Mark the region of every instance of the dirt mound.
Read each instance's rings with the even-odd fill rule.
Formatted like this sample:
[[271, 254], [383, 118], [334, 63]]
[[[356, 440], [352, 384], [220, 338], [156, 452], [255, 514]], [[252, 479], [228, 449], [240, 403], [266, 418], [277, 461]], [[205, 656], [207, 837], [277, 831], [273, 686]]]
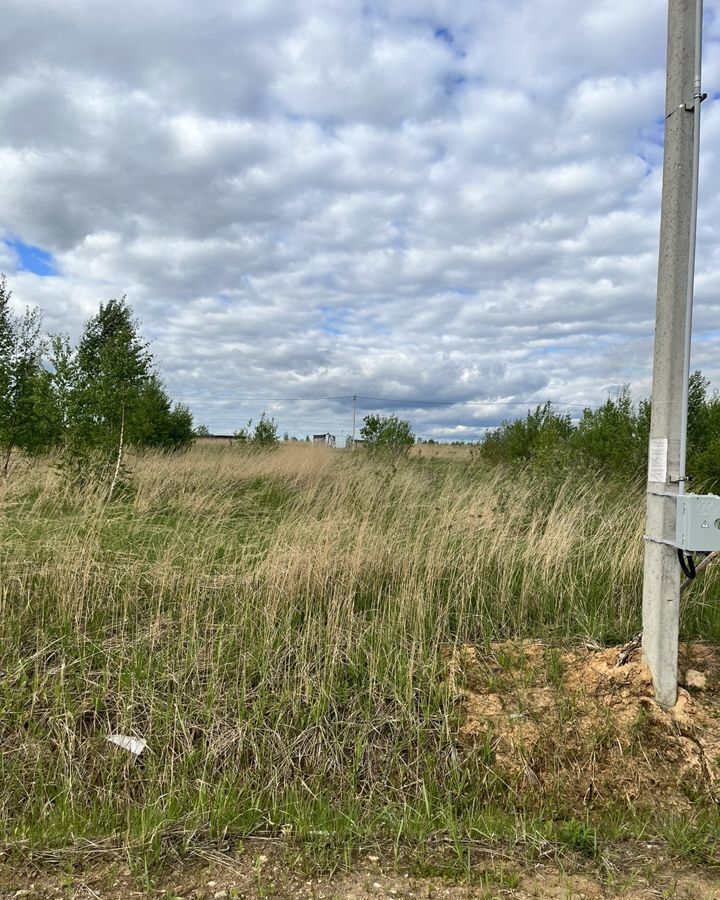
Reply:
[[683, 810], [703, 798], [716, 803], [720, 794], [720, 660], [716, 648], [700, 642], [680, 647], [681, 684], [676, 706], [666, 712], [654, 702], [651, 676], [638, 649], [624, 665], [617, 665], [620, 648], [559, 650], [535, 641], [494, 644], [484, 651], [469, 645], [455, 650], [449, 659], [450, 679], [462, 697], [463, 719], [458, 738], [468, 754], [479, 754], [509, 785], [520, 791], [540, 787], [545, 795], [564, 799], [574, 805], [607, 805], [651, 799], [657, 808]]

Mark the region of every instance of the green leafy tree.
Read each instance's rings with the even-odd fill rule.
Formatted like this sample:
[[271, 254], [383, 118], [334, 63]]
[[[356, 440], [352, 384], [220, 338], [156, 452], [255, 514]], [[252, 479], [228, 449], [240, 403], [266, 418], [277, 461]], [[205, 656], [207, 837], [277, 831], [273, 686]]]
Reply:
[[194, 429], [194, 437], [199, 438], [205, 438], [211, 436], [207, 425], [201, 424]]
[[126, 300], [124, 296], [100, 304], [99, 312], [87, 322], [73, 361], [75, 379], [68, 404], [68, 425], [65, 443], [67, 464], [75, 476], [83, 480], [89, 477], [102, 478], [112, 473], [108, 496], [110, 499], [123, 471], [124, 452], [128, 444], [141, 444], [147, 433], [147, 412], [143, 403], [151, 376], [152, 358], [139, 334], [139, 327]]
[[142, 408], [143, 395], [151, 374], [152, 358], [139, 334], [137, 322], [133, 318], [132, 311], [124, 297], [119, 300], [113, 299], [101, 304], [98, 314], [89, 320], [78, 345], [76, 358], [77, 370], [76, 393], [73, 405], [73, 425], [83, 445], [102, 449], [117, 447], [122, 432], [124, 441], [132, 442], [136, 438], [141, 438], [145, 420]]
[[628, 386], [624, 386], [615, 397], [610, 398], [596, 410], [585, 409], [573, 435], [573, 446], [588, 466], [604, 470], [608, 473], [633, 478], [642, 478], [647, 454], [647, 435], [633, 404]]
[[252, 419], [249, 419], [245, 426], [241, 426], [234, 434], [234, 440], [241, 445], [251, 444], [253, 435], [252, 426]]
[[12, 293], [8, 288], [6, 279], [3, 274], [0, 278], [0, 448], [2, 452], [2, 471], [7, 475], [13, 450], [17, 448], [32, 453], [46, 449], [51, 437], [42, 415], [49, 398], [48, 377], [41, 363], [44, 345], [40, 338], [41, 318], [38, 309], [27, 309], [23, 316], [14, 316], [10, 304]]
[[274, 420], [270, 417], [269, 419], [264, 412], [256, 426], [252, 441], [253, 445], [259, 449], [274, 449], [279, 445], [278, 432], [278, 428]]
[[32, 392], [32, 404], [34, 412], [32, 426], [28, 431], [28, 439], [23, 443], [23, 448], [26, 452], [34, 454], [45, 452], [62, 443], [63, 435], [61, 412], [58, 406], [53, 381], [53, 373], [42, 365], [33, 381]]
[[362, 426], [360, 430], [361, 437], [366, 447], [373, 451], [387, 451], [395, 453], [406, 452], [416, 441], [409, 422], [401, 419], [394, 415], [381, 416], [377, 414], [371, 414], [364, 417]]
[[[549, 404], [539, 406], [524, 419], [503, 422], [498, 428], [491, 431], [473, 455], [493, 463], [509, 462], [518, 460], [561, 471], [576, 468], [591, 468], [605, 475], [643, 482], [646, 476], [651, 414], [651, 400], [641, 400], [636, 409], [632, 402], [629, 388], [625, 386], [596, 410], [585, 409], [578, 423], [573, 423], [569, 416], [558, 416]], [[697, 370], [690, 377], [688, 399], [688, 472], [693, 478], [693, 489], [700, 491], [716, 490], [720, 485], [720, 396], [716, 393], [710, 394], [710, 381]]]
[[720, 397], [717, 392], [709, 394], [710, 382], [700, 371], [696, 371], [690, 376], [688, 398], [688, 447], [687, 472], [693, 479], [689, 490], [708, 491], [717, 491], [720, 487]]
[[278, 427], [273, 418], [269, 418], [264, 411], [260, 419], [253, 430], [251, 419], [246, 425], [235, 432], [234, 438], [238, 443], [251, 446], [255, 450], [272, 450], [277, 448], [279, 444], [278, 431]]
[[559, 460], [564, 457], [564, 449], [573, 429], [571, 416], [558, 414], [549, 401], [528, 412], [525, 419], [505, 420], [499, 427], [488, 432], [480, 448], [480, 458], [494, 463], [525, 462], [535, 461], [541, 463], [557, 465]]
[[164, 386], [158, 375], [152, 374], [141, 387], [138, 409], [135, 414], [133, 442], [142, 446], [171, 450], [177, 450], [189, 446], [193, 438], [192, 415], [188, 407], [182, 404], [173, 405]]
[[78, 393], [78, 370], [76, 352], [71, 346], [69, 338], [65, 335], [54, 335], [50, 337], [49, 378], [50, 401], [47, 413], [50, 419], [55, 436], [55, 443], [66, 445], [69, 436], [74, 413], [74, 407]]

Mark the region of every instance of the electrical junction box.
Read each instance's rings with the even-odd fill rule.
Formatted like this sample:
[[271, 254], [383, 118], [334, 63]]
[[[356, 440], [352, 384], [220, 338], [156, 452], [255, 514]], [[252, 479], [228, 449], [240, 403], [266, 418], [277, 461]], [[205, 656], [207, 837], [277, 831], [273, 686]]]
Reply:
[[677, 499], [677, 510], [676, 539], [678, 547], [689, 552], [704, 552], [720, 550], [720, 496], [712, 494], [705, 495], [687, 494], [680, 494]]

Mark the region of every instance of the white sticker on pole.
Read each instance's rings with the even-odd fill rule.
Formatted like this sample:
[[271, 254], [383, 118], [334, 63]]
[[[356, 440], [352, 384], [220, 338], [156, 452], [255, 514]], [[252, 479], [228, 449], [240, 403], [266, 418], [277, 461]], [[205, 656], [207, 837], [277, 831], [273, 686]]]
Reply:
[[651, 438], [649, 448], [649, 455], [648, 482], [664, 483], [667, 481], [668, 438]]

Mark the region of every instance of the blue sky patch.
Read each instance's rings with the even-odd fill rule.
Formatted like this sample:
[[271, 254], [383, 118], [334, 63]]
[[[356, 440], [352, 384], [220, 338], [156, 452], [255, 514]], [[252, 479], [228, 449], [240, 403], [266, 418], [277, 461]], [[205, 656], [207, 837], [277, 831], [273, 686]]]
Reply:
[[577, 347], [567, 347], [555, 346], [551, 347], [538, 348], [537, 352], [543, 356], [547, 356], [573, 353], [577, 352]]
[[52, 254], [39, 247], [25, 243], [17, 239], [9, 239], [4, 242], [18, 257], [18, 271], [28, 271], [40, 276], [56, 276], [58, 272]]
[[321, 313], [322, 319], [320, 326], [321, 330], [329, 334], [340, 336], [344, 333], [345, 320], [347, 315], [347, 310], [341, 308], [337, 308], [325, 306], [320, 306], [317, 310]]

